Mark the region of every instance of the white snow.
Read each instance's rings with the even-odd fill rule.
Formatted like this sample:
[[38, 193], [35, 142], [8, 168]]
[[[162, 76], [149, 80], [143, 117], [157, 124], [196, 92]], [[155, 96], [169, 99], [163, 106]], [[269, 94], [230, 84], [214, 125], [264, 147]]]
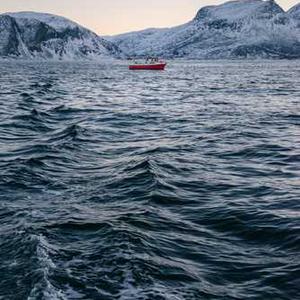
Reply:
[[294, 18], [296, 18], [300, 20], [300, 3], [291, 8], [288, 12], [288, 14]]
[[81, 26], [74, 22], [64, 17], [46, 13], [30, 12], [15, 12], [11, 13], [6, 13], [6, 15], [9, 15], [17, 19], [31, 19], [29, 20], [35, 19], [42, 22], [47, 24], [55, 29], [59, 31], [66, 28], [70, 28], [81, 27]]
[[[63, 17], [42, 13], [28, 12], [10, 13], [6, 14], [17, 22], [19, 26], [15, 26], [13, 21], [0, 15], [0, 53], [7, 51], [11, 44], [18, 44], [12, 51], [11, 56], [17, 55], [28, 58], [63, 59], [97, 59], [105, 57], [113, 57], [120, 54], [121, 49], [127, 56], [141, 56], [180, 57], [201, 59], [208, 58], [257, 57], [277, 57], [300, 58], [300, 3], [286, 13], [274, 0], [237, 0], [214, 6], [210, 6], [200, 9], [195, 18], [187, 23], [173, 28], [157, 29], [153, 28], [109, 37], [104, 40], [91, 31]], [[44, 26], [45, 36], [40, 36], [39, 26]], [[9, 40], [14, 38], [14, 43], [9, 44]]]
[[272, 0], [265, 1], [261, 0], [240, 0], [228, 2], [217, 6], [209, 6], [201, 9], [193, 21], [173, 28], [159, 29], [151, 29], [110, 37], [110, 40], [117, 44], [121, 49], [130, 56], [143, 56], [152, 55], [166, 57], [209, 58], [225, 58], [239, 56], [258, 56], [282, 57], [286, 52], [287, 57], [300, 57], [300, 28], [294, 20], [279, 6]]
[[[237, 1], [233, 1], [227, 2], [221, 5], [215, 6], [210, 6], [206, 8], [207, 12], [207, 17], [211, 19], [226, 19], [231, 21], [240, 20], [246, 18], [250, 18], [265, 17], [269, 16], [273, 12], [265, 8], [272, 7], [274, 2], [271, 0], [264, 1], [260, 0], [239, 0]], [[279, 9], [278, 12], [282, 12], [284, 11]]]
[[[107, 57], [113, 57], [118, 53], [118, 49], [110, 42], [106, 41], [91, 31], [63, 17], [43, 13], [27, 12], [21, 12], [17, 13], [8, 13], [0, 15], [0, 55], [9, 56], [17, 56], [21, 58], [32, 59], [38, 58], [47, 59], [65, 59], [69, 60], [80, 59], [97, 59]], [[17, 45], [15, 49], [8, 54], [3, 53], [10, 49], [9, 42]]]

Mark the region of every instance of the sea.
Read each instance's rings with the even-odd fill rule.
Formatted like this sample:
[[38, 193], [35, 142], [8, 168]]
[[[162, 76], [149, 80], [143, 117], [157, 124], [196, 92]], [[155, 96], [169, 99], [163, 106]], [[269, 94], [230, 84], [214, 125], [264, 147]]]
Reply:
[[93, 62], [0, 61], [0, 300], [6, 300], [169, 300], [232, 299], [295, 300], [300, 297], [300, 60], [234, 60], [198, 61], [170, 60], [165, 71], [129, 71], [126, 63], [121, 61]]

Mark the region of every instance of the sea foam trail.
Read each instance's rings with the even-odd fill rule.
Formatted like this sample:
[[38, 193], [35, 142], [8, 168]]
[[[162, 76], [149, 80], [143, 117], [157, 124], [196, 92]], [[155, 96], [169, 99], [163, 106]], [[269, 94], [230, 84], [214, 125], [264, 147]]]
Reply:
[[38, 262], [38, 266], [37, 273], [39, 273], [39, 279], [34, 285], [27, 300], [32, 300], [40, 298], [47, 300], [53, 299], [56, 300], [63, 300], [67, 299], [62, 291], [54, 287], [54, 286], [51, 282], [50, 278], [51, 274], [56, 267], [55, 263], [51, 259], [49, 255], [51, 251], [54, 255], [54, 250], [42, 235], [32, 235], [30, 238], [36, 242], [36, 257]]

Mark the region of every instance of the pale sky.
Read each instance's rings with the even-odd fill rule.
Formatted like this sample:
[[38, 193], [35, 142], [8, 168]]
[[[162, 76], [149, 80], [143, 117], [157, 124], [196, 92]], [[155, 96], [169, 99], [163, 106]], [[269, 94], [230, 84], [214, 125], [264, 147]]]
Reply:
[[[226, 0], [129, 0], [0, 0], [0, 13], [19, 11], [29, 11], [46, 12], [61, 15], [71, 19], [101, 35], [115, 34], [152, 27], [168, 27], [181, 24], [191, 20], [199, 9], [204, 6], [223, 3]], [[282, 8], [286, 10], [299, 2], [299, 0], [277, 0], [277, 2]]]

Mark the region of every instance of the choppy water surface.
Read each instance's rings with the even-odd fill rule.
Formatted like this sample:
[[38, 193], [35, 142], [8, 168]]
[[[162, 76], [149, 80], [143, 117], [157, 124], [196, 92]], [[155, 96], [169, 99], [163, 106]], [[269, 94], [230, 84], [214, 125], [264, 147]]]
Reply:
[[300, 61], [234, 62], [218, 61], [214, 62], [172, 62], [165, 72], [129, 72], [124, 64], [50, 63], [1, 62], [0, 70], [0, 299], [8, 300], [39, 299], [167, 299], [171, 300], [194, 299], [295, 299], [299, 296], [300, 226], [299, 198], [300, 194]]

